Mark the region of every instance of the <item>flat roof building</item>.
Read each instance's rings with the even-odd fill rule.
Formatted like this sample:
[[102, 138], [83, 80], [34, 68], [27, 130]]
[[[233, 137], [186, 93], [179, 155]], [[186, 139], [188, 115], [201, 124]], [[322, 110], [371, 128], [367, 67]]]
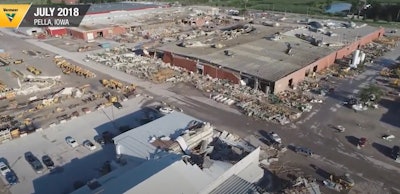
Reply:
[[[259, 166], [259, 159], [260, 149], [256, 148], [237, 162], [235, 163], [220, 160], [204, 159], [203, 165], [200, 165], [192, 159], [194, 151], [191, 145], [195, 140], [199, 143], [211, 138], [209, 131], [210, 126], [206, 124], [200, 126], [201, 121], [180, 112], [173, 112], [144, 125], [131, 130], [120, 135], [114, 138], [118, 155], [126, 161], [126, 164], [112, 171], [108, 174], [90, 182], [86, 185], [73, 192], [74, 194], [100, 193], [104, 194], [127, 193], [178, 193], [182, 194], [205, 193], [226, 193], [245, 194], [250, 192], [257, 193], [257, 187], [255, 183], [261, 179], [263, 175], [263, 171]], [[174, 142], [180, 145], [181, 150], [172, 150]], [[187, 149], [182, 145], [187, 145]], [[163, 145], [160, 141], [164, 141]]]
[[[340, 59], [352, 53], [366, 44], [371, 42], [384, 34], [384, 29], [363, 25], [354, 28], [340, 26], [341, 22], [336, 22], [337, 26], [328, 28], [321, 31], [309, 29], [307, 25], [292, 25], [292, 27], [268, 27], [261, 25], [253, 25], [257, 30], [240, 36], [231, 40], [223, 41], [216, 39], [212, 41], [214, 45], [220, 44], [225, 46], [221, 48], [208, 46], [199, 46], [183, 47], [174, 43], [164, 45], [156, 49], [164, 54], [163, 60], [174, 65], [182, 67], [194, 72], [222, 79], [228, 79], [235, 83], [250, 82], [249, 86], [268, 92], [277, 93], [295, 86], [301, 81], [310, 73], [322, 70], [333, 64], [336, 59]], [[191, 42], [207, 42], [207, 40], [201, 39], [191, 40]], [[317, 45], [310, 44], [310, 39], [315, 40]], [[328, 24], [333, 26], [334, 21]]]

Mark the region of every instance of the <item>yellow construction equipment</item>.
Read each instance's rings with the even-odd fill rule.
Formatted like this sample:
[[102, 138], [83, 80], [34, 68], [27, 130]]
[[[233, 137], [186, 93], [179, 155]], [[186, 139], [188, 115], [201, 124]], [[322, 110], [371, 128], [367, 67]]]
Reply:
[[9, 93], [8, 91], [5, 95], [5, 96], [7, 100], [11, 100], [15, 99], [16, 95], [16, 93], [11, 91]]
[[24, 121], [24, 123], [27, 127], [28, 126], [32, 124], [32, 120], [30, 118], [26, 118]]
[[58, 67], [59, 67], [62, 69], [63, 73], [68, 74], [73, 72], [74, 73], [78, 75], [83, 76], [87, 78], [91, 78], [95, 77], [95, 74], [92, 72], [88, 70], [82, 68], [78, 66], [70, 64], [70, 63], [65, 60], [61, 58], [55, 58], [54, 60]]
[[82, 46], [78, 48], [77, 51], [79, 52], [83, 52], [87, 51], [91, 49], [91, 46]]
[[390, 83], [391, 86], [395, 87], [399, 87], [400, 85], [400, 79], [392, 79]]
[[27, 69], [29, 72], [35, 75], [40, 75], [41, 73], [41, 71], [36, 68], [32, 66], [28, 66]]
[[110, 82], [115, 89], [121, 89], [123, 86], [124, 85], [120, 82], [116, 80], [110, 79]]
[[123, 92], [126, 94], [124, 95], [128, 95], [128, 96], [134, 93], [136, 89], [136, 85], [135, 84], [131, 84], [126, 86], [125, 85]]
[[347, 173], [342, 176], [338, 176], [331, 174], [329, 178], [330, 178], [331, 181], [337, 184], [340, 184], [343, 188], [344, 190], [348, 190], [352, 188], [355, 184], [354, 180], [350, 178], [349, 173], [348, 175]]
[[7, 85], [0, 81], [0, 92], [4, 92], [7, 91]]
[[123, 84], [119, 81], [111, 79], [109, 80], [105, 79], [101, 79], [103, 80], [100, 80], [101, 84], [105, 87], [112, 89], [121, 89], [123, 88]]
[[108, 96], [108, 101], [111, 103], [118, 102], [118, 98], [115, 96]]
[[63, 72], [63, 73], [67, 75], [71, 73], [71, 71], [67, 69], [65, 69], [61, 71]]
[[16, 60], [12, 63], [17, 64], [21, 64], [25, 61], [23, 59], [19, 59], [17, 60]]
[[382, 76], [389, 77], [391, 73], [389, 69], [388, 68], [384, 68], [380, 71], [380, 75]]

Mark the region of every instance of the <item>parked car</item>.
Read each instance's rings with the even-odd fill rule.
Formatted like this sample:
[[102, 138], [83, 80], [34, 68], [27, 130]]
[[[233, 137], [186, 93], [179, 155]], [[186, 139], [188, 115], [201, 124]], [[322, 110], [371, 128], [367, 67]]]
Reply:
[[3, 162], [0, 162], [0, 173], [4, 176], [6, 176], [7, 173], [11, 171], [9, 167]]
[[399, 163], [400, 163], [400, 147], [396, 145], [397, 146], [393, 146], [392, 151], [392, 156], [395, 161]]
[[272, 143], [276, 143], [280, 144], [282, 143], [282, 139], [281, 138], [278, 134], [274, 132], [271, 132], [268, 134], [270, 139], [272, 142]]
[[91, 151], [96, 149], [96, 146], [89, 140], [87, 140], [83, 142], [83, 146], [90, 150], [91, 150]]
[[113, 106], [119, 109], [122, 109], [123, 107], [121, 103], [119, 102], [113, 102]]
[[54, 166], [54, 162], [52, 160], [48, 155], [44, 155], [43, 157], [42, 155], [42, 161], [48, 169], [52, 169], [56, 166]]
[[297, 146], [296, 148], [295, 146], [295, 152], [301, 154], [308, 156], [312, 156], [314, 153], [308, 148], [301, 147]]
[[7, 175], [6, 173], [5, 177], [9, 185], [13, 185], [18, 183], [18, 178], [14, 172], [10, 171], [11, 172], [7, 172]]
[[26, 152], [25, 154], [25, 158], [28, 163], [29, 163], [36, 173], [42, 173], [42, 172], [44, 168], [41, 162], [30, 152]]
[[365, 147], [365, 146], [367, 142], [367, 138], [363, 137], [359, 139], [358, 146], [361, 147]]
[[80, 146], [79, 145], [75, 139], [73, 137], [69, 136], [65, 138], [67, 144], [71, 146], [73, 148], [78, 147], [76, 146]]
[[161, 113], [166, 114], [168, 114], [174, 112], [174, 110], [172, 108], [168, 107], [161, 107], [158, 109]]

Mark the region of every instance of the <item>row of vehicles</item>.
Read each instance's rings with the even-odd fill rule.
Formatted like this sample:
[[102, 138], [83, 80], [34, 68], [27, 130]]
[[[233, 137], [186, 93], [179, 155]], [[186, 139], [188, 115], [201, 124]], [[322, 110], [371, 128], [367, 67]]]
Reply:
[[[41, 161], [31, 152], [26, 152], [24, 155], [25, 159], [30, 165], [35, 172], [39, 174], [44, 172], [46, 167], [50, 171], [56, 168], [55, 164], [52, 159], [49, 155], [45, 155], [41, 157]], [[0, 161], [0, 172], [6, 179], [9, 184], [9, 185], [13, 185], [17, 183], [18, 183], [18, 179], [16, 175], [5, 162]], [[96, 142], [102, 145], [106, 144], [107, 143], [113, 143], [112, 140], [113, 136], [114, 135], [107, 131], [103, 132], [101, 136], [97, 136], [95, 139]], [[84, 140], [86, 141], [83, 141], [82, 145], [91, 151], [97, 149], [96, 145], [89, 140]], [[69, 136], [65, 138], [66, 143], [72, 147], [73, 148], [78, 147], [79, 145], [73, 137]]]
[[[51, 170], [55, 168], [55, 166], [53, 160], [47, 155], [42, 156], [41, 161], [34, 155], [30, 152], [26, 152], [24, 155], [26, 160], [31, 166], [36, 173], [42, 173], [44, 169], [43, 163], [49, 170]], [[104, 145], [105, 143], [112, 142], [112, 139], [113, 135], [109, 132], [106, 131], [101, 134], [103, 135], [98, 137], [100, 138], [95, 139], [99, 144]], [[78, 147], [79, 145], [77, 141], [76, 141], [73, 137], [69, 136], [65, 138], [66, 143], [73, 148]], [[89, 140], [85, 140], [82, 144], [84, 147], [91, 151], [95, 150], [97, 148], [96, 145]]]

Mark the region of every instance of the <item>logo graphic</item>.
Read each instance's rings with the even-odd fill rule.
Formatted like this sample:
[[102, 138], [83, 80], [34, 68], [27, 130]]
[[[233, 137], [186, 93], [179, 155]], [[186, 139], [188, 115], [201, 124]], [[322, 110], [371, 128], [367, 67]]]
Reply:
[[29, 4], [0, 4], [0, 28], [4, 27], [7, 28], [18, 28], [25, 16], [27, 12], [31, 5]]
[[16, 14], [14, 13], [6, 13], [6, 15], [9, 21], [10, 21], [11, 23], [14, 18]]

